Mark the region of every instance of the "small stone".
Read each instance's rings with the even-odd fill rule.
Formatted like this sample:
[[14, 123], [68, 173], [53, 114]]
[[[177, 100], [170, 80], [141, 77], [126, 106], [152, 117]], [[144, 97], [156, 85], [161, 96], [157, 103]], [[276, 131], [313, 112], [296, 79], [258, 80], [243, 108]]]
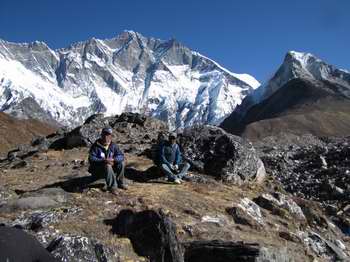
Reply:
[[297, 235], [290, 232], [282, 231], [280, 231], [279, 234], [280, 237], [288, 241], [294, 242], [297, 243], [301, 242], [300, 238]]
[[346, 250], [346, 246], [344, 244], [341, 240], [336, 240], [335, 242], [338, 247], [343, 250]]

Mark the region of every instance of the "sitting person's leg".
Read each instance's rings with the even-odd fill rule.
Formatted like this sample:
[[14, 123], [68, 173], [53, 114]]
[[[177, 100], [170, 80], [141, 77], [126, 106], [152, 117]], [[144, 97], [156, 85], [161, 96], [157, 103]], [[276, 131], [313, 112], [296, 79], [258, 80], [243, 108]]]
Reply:
[[127, 186], [125, 182], [125, 178], [124, 176], [125, 170], [125, 166], [124, 161], [113, 166], [113, 169], [116, 175], [116, 180], [118, 187], [123, 189], [127, 189]]
[[174, 181], [178, 178], [166, 164], [163, 164], [160, 166], [162, 171], [164, 172], [168, 179], [168, 180], [173, 181]]
[[115, 174], [112, 166], [110, 165], [106, 165], [105, 170], [105, 176], [107, 188], [110, 190], [116, 189], [117, 187], [116, 175]]
[[190, 167], [190, 164], [186, 162], [184, 162], [179, 165], [180, 174], [179, 172], [178, 176], [180, 179], [186, 177], [188, 171]]

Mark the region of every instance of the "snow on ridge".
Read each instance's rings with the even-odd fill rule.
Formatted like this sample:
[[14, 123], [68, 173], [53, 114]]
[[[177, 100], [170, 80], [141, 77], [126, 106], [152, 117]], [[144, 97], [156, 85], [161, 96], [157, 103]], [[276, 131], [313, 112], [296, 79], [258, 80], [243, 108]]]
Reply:
[[[159, 57], [162, 63], [158, 65], [155, 56], [160, 55], [154, 51], [154, 45], [132, 45], [120, 56], [114, 56], [117, 50], [122, 49], [129, 44], [122, 41], [121, 47], [107, 42], [116, 38], [101, 40], [93, 37], [89, 40], [71, 44], [70, 47], [54, 50], [38, 47], [37, 56], [32, 56], [32, 49], [25, 49], [18, 53], [15, 48], [9, 48], [9, 53], [3, 51], [0, 55], [0, 76], [5, 82], [0, 83], [0, 93], [7, 94], [0, 99], [0, 106], [11, 104], [8, 97], [13, 96], [14, 105], [27, 97], [33, 97], [41, 107], [58, 121], [64, 124], [77, 125], [79, 121], [93, 113], [100, 112], [110, 115], [119, 114], [125, 111], [142, 112], [168, 122], [171, 128], [185, 127], [196, 123], [205, 124], [220, 124], [253, 88], [259, 84], [254, 78], [247, 74], [235, 74], [224, 68], [214, 61], [191, 50], [192, 54], [198, 55], [199, 59], [213, 66], [214, 70], [210, 71], [194, 69], [186, 62], [172, 65], [171, 58], [175, 61], [182, 61], [183, 47], [174, 46], [173, 52], [164, 61]], [[133, 39], [144, 36], [133, 31], [128, 31]], [[228, 81], [231, 76], [241, 81]], [[82, 50], [91, 43], [93, 48]], [[141, 60], [139, 53], [146, 54]], [[27, 62], [21, 61], [23, 56]]]
[[258, 81], [252, 76], [248, 74], [240, 74], [234, 73], [230, 71], [223, 67], [219, 64], [213, 60], [203, 55], [198, 52], [194, 51], [192, 51], [192, 54], [196, 55], [210, 61], [211, 62], [216, 66], [221, 69], [221, 70], [234, 77], [237, 78], [242, 81], [249, 85], [255, 89], [259, 87], [261, 85], [259, 81]]
[[253, 87], [253, 89], [257, 89], [261, 84], [259, 81], [252, 76], [248, 74], [242, 73], [243, 74], [232, 73], [232, 75], [244, 82], [248, 83], [249, 85]]
[[90, 106], [90, 102], [87, 97], [73, 97], [69, 94], [65, 92], [56, 85], [50, 82], [46, 81], [40, 76], [25, 68], [22, 63], [14, 60], [8, 60], [0, 59], [0, 76], [3, 80], [0, 84], [0, 93], [3, 94], [7, 91], [10, 85], [11, 89], [11, 95], [10, 100], [6, 101], [5, 95], [0, 102], [0, 108], [7, 104], [14, 102], [19, 102], [25, 98], [30, 97], [34, 98], [43, 109], [49, 111], [58, 121], [68, 123], [72, 117], [65, 109], [69, 108], [76, 110], [82, 107], [86, 107]]

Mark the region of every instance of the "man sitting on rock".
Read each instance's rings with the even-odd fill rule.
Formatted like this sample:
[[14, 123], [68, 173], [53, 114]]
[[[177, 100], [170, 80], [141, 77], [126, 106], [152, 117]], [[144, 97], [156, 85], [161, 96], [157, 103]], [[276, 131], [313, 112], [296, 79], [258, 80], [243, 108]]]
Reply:
[[165, 174], [170, 182], [173, 182], [177, 184], [181, 184], [181, 179], [187, 179], [187, 172], [190, 167], [190, 164], [182, 161], [181, 153], [179, 147], [179, 146], [176, 142], [176, 134], [169, 134], [169, 140], [162, 144], [160, 151], [160, 165], [161, 169]]
[[101, 137], [91, 146], [89, 153], [89, 160], [90, 166], [89, 171], [93, 176], [100, 177], [104, 177], [106, 180], [107, 189], [113, 194], [117, 194], [117, 189], [118, 187], [125, 190], [128, 188], [124, 182], [124, 155], [123, 153], [116, 144], [112, 142], [112, 128], [103, 128], [101, 133]]

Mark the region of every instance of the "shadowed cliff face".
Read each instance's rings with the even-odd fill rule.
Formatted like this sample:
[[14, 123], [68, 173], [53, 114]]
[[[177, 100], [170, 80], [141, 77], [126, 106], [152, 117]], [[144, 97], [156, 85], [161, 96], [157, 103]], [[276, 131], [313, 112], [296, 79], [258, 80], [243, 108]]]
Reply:
[[340, 87], [328, 82], [311, 81], [299, 79], [295, 79], [290, 81], [268, 98], [250, 108], [242, 119], [237, 114], [233, 114], [223, 122], [222, 127], [233, 133], [247, 138], [253, 140], [261, 139], [267, 136], [280, 134], [285, 132], [295, 134], [303, 134], [310, 133], [317, 136], [345, 136], [349, 134], [350, 130], [350, 99], [337, 91]]

